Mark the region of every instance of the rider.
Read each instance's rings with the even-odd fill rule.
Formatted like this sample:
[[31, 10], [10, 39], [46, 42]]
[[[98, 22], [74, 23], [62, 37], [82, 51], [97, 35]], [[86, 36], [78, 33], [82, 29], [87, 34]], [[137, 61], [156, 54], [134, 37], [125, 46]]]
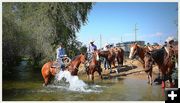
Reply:
[[167, 45], [167, 46], [172, 47], [174, 43], [174, 37], [169, 37], [166, 39]]
[[[107, 58], [104, 58], [104, 62], [103, 60], [105, 71], [108, 67], [108, 63], [106, 59]], [[103, 49], [103, 51], [108, 51], [109, 47], [108, 43], [106, 43]]]
[[65, 58], [67, 56], [65, 52], [65, 50], [62, 43], [60, 43], [58, 48], [56, 50], [57, 55], [56, 56], [56, 60], [60, 66], [62, 70], [63, 69], [65, 68], [65, 65], [62, 60], [64, 56]]
[[96, 49], [97, 51], [97, 46], [95, 45], [93, 40], [91, 40], [89, 45], [88, 49], [87, 53], [88, 51], [88, 60], [89, 62], [92, 58], [92, 54]]

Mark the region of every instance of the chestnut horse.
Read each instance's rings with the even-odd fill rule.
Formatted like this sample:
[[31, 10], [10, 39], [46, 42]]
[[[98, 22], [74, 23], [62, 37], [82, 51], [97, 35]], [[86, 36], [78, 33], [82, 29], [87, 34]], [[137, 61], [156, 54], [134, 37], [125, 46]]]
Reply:
[[46, 63], [45, 63], [42, 68], [41, 71], [43, 78], [44, 78], [44, 82], [43, 86], [47, 86], [45, 85], [49, 84], [50, 81], [52, 77], [54, 77], [58, 70], [57, 68], [52, 67], [52, 66], [54, 62], [55, 61], [50, 61]]
[[133, 59], [136, 57], [134, 56], [139, 56], [142, 61], [141, 63], [143, 64], [143, 68], [144, 66], [144, 61], [145, 53], [149, 51], [150, 51], [148, 47], [142, 47], [138, 45], [135, 43], [136, 44], [131, 44], [130, 48], [129, 59]]
[[[44, 79], [44, 84], [42, 85], [47, 86], [45, 85], [49, 84], [50, 81], [52, 77], [53, 77], [57, 74], [55, 73], [58, 73], [58, 68], [52, 67], [52, 66], [54, 62], [55, 61], [52, 61], [45, 63], [42, 68], [41, 71], [42, 75]], [[86, 59], [86, 56], [83, 54], [79, 54], [81, 55], [76, 56], [70, 63], [66, 68], [66, 70], [70, 71], [72, 75], [77, 75], [79, 65], [81, 64], [79, 63], [85, 63]]]
[[[136, 57], [134, 56], [139, 56], [141, 60], [142, 66], [143, 64], [143, 68], [144, 68], [148, 78], [148, 84], [149, 82], [152, 86], [152, 81], [151, 83], [152, 79], [152, 69], [149, 68], [152, 68], [152, 66], [154, 62], [150, 62], [147, 64], [148, 63], [144, 61], [146, 60], [147, 61], [149, 59], [145, 59], [145, 55], [145, 54], [150, 51], [152, 50], [148, 47], [150, 46], [142, 47], [138, 45], [137, 44], [136, 42], [135, 44], [131, 44], [129, 58], [132, 59]], [[152, 61], [150, 58], [149, 61]], [[146, 64], [146, 68], [145, 66]]]
[[77, 56], [72, 60], [71, 61], [67, 68], [67, 69], [71, 74], [72, 75], [77, 75], [78, 71], [78, 68], [81, 63], [84, 64], [85, 64], [85, 63], [87, 59], [85, 54], [81, 53], [81, 54]]
[[118, 66], [122, 65], [121, 66], [123, 65], [124, 55], [124, 50], [122, 48], [114, 47], [113, 49], [116, 55], [117, 63], [118, 61]]
[[88, 78], [92, 79], [93, 82], [94, 80], [94, 72], [97, 71], [101, 77], [102, 80], [102, 78], [101, 71], [102, 73], [101, 63], [99, 59], [99, 52], [98, 51], [94, 51], [94, 53], [92, 55], [92, 59], [89, 64], [89, 65], [86, 70], [87, 70], [86, 73], [87, 71], [88, 79], [90, 79]]
[[165, 86], [165, 76], [167, 75], [170, 82], [170, 87], [173, 87], [171, 75], [172, 73], [172, 69], [175, 68], [175, 62], [172, 61], [172, 58], [174, 54], [174, 51], [170, 49], [166, 48], [168, 47], [163, 47], [163, 48], [156, 50], [155, 50], [151, 52], [147, 52], [145, 55], [144, 62], [145, 60], [145, 66], [146, 70], [147, 70], [151, 71], [149, 75], [151, 76], [147, 78], [150, 78], [150, 83], [152, 83], [152, 65], [153, 61], [157, 64], [159, 69], [161, 70], [162, 74], [162, 88], [166, 87]]

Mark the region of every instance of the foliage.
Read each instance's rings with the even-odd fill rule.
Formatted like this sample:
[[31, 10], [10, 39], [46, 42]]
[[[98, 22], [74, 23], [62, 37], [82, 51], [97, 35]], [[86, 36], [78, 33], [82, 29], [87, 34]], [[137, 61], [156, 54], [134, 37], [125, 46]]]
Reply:
[[68, 55], [73, 51], [74, 52], [71, 56], [78, 54], [82, 43], [76, 40], [76, 36], [75, 33], [79, 31], [81, 27], [81, 25], [85, 25], [87, 22], [87, 18], [88, 14], [92, 7], [93, 3], [3, 3], [3, 59], [3, 66], [11, 65], [12, 61], [17, 61], [17, 58], [22, 57], [27, 57], [31, 59], [33, 64], [41, 65], [49, 60], [55, 60], [55, 49], [59, 43], [63, 43]]

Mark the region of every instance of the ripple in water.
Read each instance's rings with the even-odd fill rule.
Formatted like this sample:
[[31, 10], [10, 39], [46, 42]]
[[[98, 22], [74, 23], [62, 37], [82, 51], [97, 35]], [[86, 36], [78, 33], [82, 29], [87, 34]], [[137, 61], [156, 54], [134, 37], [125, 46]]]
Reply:
[[72, 76], [70, 72], [68, 71], [61, 71], [55, 76], [55, 80], [54, 85], [50, 85], [47, 87], [53, 88], [64, 89], [68, 91], [83, 92], [89, 93], [94, 92], [102, 92], [102, 87], [103, 87], [105, 86], [95, 85], [89, 85], [84, 82], [85, 81], [80, 80], [78, 76]]

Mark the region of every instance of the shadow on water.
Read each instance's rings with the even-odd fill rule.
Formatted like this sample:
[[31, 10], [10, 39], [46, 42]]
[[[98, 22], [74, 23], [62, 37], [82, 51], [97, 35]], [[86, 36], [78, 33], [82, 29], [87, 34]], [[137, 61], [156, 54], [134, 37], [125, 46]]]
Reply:
[[[93, 90], [95, 91], [85, 92], [81, 92], [68, 90], [66, 87], [68, 85], [63, 85], [60, 83], [56, 84], [52, 84], [46, 87], [42, 87], [42, 79], [40, 71], [35, 71], [31, 68], [27, 68], [26, 66], [20, 66], [20, 68], [16, 68], [14, 72], [10, 75], [8, 79], [3, 79], [3, 101], [20, 101], [18, 100], [29, 101], [35, 100], [40, 101], [38, 100], [45, 101], [43, 100], [49, 101], [53, 100], [60, 101], [72, 101], [70, 100], [77, 101], [134, 101], [132, 100], [138, 101], [136, 100], [143, 101], [159, 101], [164, 100], [164, 97], [162, 97], [161, 92], [161, 87], [156, 85], [151, 86], [147, 84], [145, 80], [129, 79], [124, 79], [120, 77], [114, 77], [110, 79], [105, 79], [101, 81], [96, 79], [94, 83], [87, 81], [83, 79], [88, 86], [88, 90]], [[101, 92], [96, 92], [96, 91], [100, 91]]]

